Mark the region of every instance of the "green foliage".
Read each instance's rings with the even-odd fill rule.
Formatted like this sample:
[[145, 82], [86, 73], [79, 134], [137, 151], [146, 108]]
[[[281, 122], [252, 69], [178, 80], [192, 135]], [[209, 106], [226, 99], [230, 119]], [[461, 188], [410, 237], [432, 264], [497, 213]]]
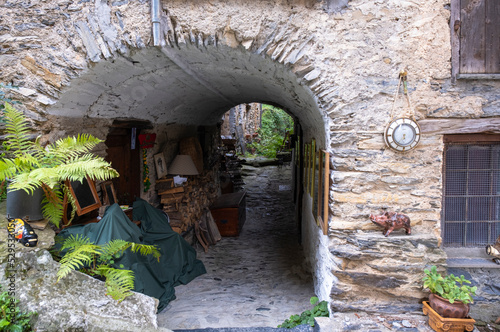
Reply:
[[[3, 111], [5, 108], [4, 104], [5, 102], [13, 104], [18, 103], [20, 102], [14, 101], [7, 97], [6, 96], [5, 90], [13, 89], [17, 89], [18, 88], [11, 85], [12, 84], [5, 85], [1, 83], [0, 84], [0, 113], [1, 111], [0, 118], [0, 124], [4, 124], [5, 126], [5, 118], [3, 114]], [[7, 186], [6, 184], [3, 180], [0, 185], [0, 202], [6, 200], [7, 190]], [[4, 153], [1, 153], [0, 157], [4, 157]]]
[[[11, 84], [7, 84], [7, 85], [0, 83], [0, 111], [3, 111], [5, 102], [12, 104], [19, 104], [19, 102], [18, 101], [14, 101], [6, 96], [6, 94], [5, 90], [19, 89], [17, 88], [19, 87], [14, 86]], [[3, 117], [0, 117], [0, 123], [3, 123]]]
[[319, 299], [316, 297], [311, 297], [310, 302], [313, 305], [315, 305], [313, 309], [304, 311], [299, 315], [292, 315], [290, 318], [285, 320], [281, 325], [278, 325], [278, 328], [292, 328], [299, 325], [307, 324], [314, 328], [314, 317], [329, 317], [328, 304], [326, 301], [319, 302]]
[[294, 121], [286, 112], [279, 108], [270, 105], [262, 104], [263, 110], [261, 121], [262, 124], [260, 129], [258, 130], [260, 141], [251, 143], [246, 146], [250, 149], [255, 149], [257, 154], [263, 156], [271, 158], [275, 158], [277, 153], [280, 149], [282, 147], [286, 132], [292, 132], [294, 125]]
[[105, 278], [107, 290], [107, 295], [120, 302], [125, 298], [131, 294], [134, 287], [134, 275], [132, 271], [123, 269], [123, 265], [116, 266], [115, 260], [120, 258], [128, 248], [134, 253], [138, 252], [142, 255], [152, 255], [159, 260], [160, 254], [155, 245], [147, 245], [130, 242], [120, 239], [116, 239], [102, 245], [96, 245], [82, 235], [78, 234], [75, 236], [72, 235], [65, 239], [61, 247], [60, 252], [67, 251], [60, 261], [61, 265], [57, 273], [58, 281], [67, 276], [72, 270], [79, 270], [93, 276], [99, 276]]
[[11, 332], [27, 332], [32, 331], [31, 324], [31, 317], [37, 314], [34, 312], [26, 312], [21, 310], [18, 305], [20, 301], [12, 297], [11, 297], [7, 291], [0, 293], [0, 331]]
[[477, 286], [472, 287], [463, 284], [472, 284], [462, 274], [459, 278], [451, 274], [445, 277], [444, 277], [438, 272], [436, 266], [432, 266], [431, 270], [427, 269], [424, 270], [425, 276], [423, 279], [423, 287], [428, 288], [431, 292], [440, 296], [446, 299], [451, 303], [458, 301], [468, 304], [473, 302], [472, 296], [476, 294]]
[[[8, 103], [4, 103], [4, 112], [6, 127], [5, 131], [7, 140], [3, 143], [7, 151], [0, 161], [0, 181], [10, 180], [9, 189], [14, 190], [24, 190], [31, 195], [35, 189], [42, 187], [44, 191], [44, 199], [42, 203], [42, 213], [46, 219], [58, 226], [62, 217], [64, 192], [68, 192], [64, 180], [78, 181], [82, 182], [87, 176], [94, 180], [107, 180], [119, 176], [109, 163], [102, 158], [89, 153], [101, 140], [88, 134], [81, 134], [75, 137], [70, 137], [59, 139], [55, 143], [42, 146], [38, 139], [32, 142], [30, 132], [30, 123], [23, 113]], [[74, 205], [74, 199], [69, 202]]]

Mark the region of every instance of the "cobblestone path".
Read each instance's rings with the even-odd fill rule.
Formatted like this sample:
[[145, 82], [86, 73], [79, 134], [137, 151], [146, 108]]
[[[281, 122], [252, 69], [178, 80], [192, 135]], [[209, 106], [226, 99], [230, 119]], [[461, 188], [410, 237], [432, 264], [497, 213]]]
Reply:
[[247, 216], [245, 224], [239, 237], [224, 237], [206, 253], [198, 246], [198, 258], [204, 262], [208, 274], [200, 276], [187, 285], [175, 287], [177, 299], [171, 302], [158, 316], [159, 326], [175, 330], [214, 327], [276, 327], [292, 314], [298, 314], [311, 307], [309, 300], [314, 294], [311, 275], [305, 272], [303, 254], [298, 242], [298, 233], [294, 215], [294, 208], [291, 186], [291, 169], [288, 165], [283, 167], [271, 166], [259, 168], [244, 166], [243, 172], [246, 192]]

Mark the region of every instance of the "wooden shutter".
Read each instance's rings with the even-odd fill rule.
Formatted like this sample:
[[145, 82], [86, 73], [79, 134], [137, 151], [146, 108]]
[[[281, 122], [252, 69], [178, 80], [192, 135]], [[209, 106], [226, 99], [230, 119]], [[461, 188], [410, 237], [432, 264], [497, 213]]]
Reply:
[[459, 59], [454, 61], [453, 65], [459, 67], [454, 69], [455, 74], [500, 74], [500, 0], [454, 0], [452, 3], [452, 18], [451, 22], [452, 34], [452, 48], [455, 48], [453, 57]]

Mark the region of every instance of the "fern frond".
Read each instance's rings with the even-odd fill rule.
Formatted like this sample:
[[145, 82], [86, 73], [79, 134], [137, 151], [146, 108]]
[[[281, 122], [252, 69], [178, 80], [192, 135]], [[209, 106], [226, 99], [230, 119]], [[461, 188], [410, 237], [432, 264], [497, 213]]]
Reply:
[[119, 239], [115, 239], [107, 243], [103, 248], [103, 256], [106, 255], [111, 256], [116, 258], [120, 257], [123, 252], [129, 248], [130, 248], [133, 253], [139, 252], [142, 255], [152, 255], [158, 260], [161, 255], [159, 251], [155, 245], [148, 245], [131, 242]]
[[72, 270], [77, 270], [81, 268], [86, 266], [90, 266], [94, 261], [95, 257], [100, 254], [99, 250], [100, 246], [90, 243], [84, 244], [74, 247], [68, 251], [60, 261], [61, 265], [57, 273], [58, 281], [62, 278], [66, 277]]
[[26, 154], [12, 159], [10, 158], [5, 158], [0, 160], [0, 180], [11, 179], [17, 174], [21, 172], [28, 172], [33, 169], [39, 166], [39, 163], [37, 159], [30, 155]]
[[54, 143], [45, 147], [43, 155], [44, 155], [46, 162], [54, 166], [65, 162], [71, 158], [75, 158], [92, 150], [95, 146], [103, 141], [89, 134], [79, 134], [81, 135], [70, 137], [62, 138], [58, 140]]
[[116, 258], [120, 257], [123, 252], [124, 251], [132, 245], [132, 243], [121, 239], [114, 239], [105, 244], [102, 248], [102, 254], [103, 258], [111, 257], [115, 257]]
[[104, 141], [89, 134], [79, 134], [78, 136], [68, 137], [57, 140], [53, 145], [53, 149], [59, 153], [70, 153], [73, 155], [78, 155], [86, 153], [92, 150], [95, 146]]
[[7, 179], [11, 178], [15, 175], [17, 171], [17, 167], [15, 161], [10, 159], [3, 159], [1, 160], [0, 161], [0, 180], [3, 181]]
[[134, 279], [135, 279], [133, 271], [129, 270], [124, 270], [112, 268], [104, 265], [100, 266], [96, 269], [100, 275], [103, 275], [106, 279], [105, 283], [107, 288], [107, 295], [109, 295], [115, 300], [120, 302], [128, 296], [133, 295], [132, 291], [134, 288]]
[[17, 174], [10, 180], [12, 180], [9, 186], [9, 190], [23, 190], [30, 194], [35, 190], [40, 187], [41, 187], [42, 183], [41, 179], [34, 176], [32, 177], [30, 172], [26, 172]]
[[85, 245], [92, 244], [89, 238], [86, 237], [81, 234], [77, 234], [75, 235], [71, 235], [64, 239], [63, 246], [62, 244], [61, 251], [62, 251], [66, 249], [70, 249], [71, 250]]
[[33, 143], [30, 140], [30, 124], [22, 112], [13, 107], [12, 105], [6, 102], [5, 105], [4, 112], [6, 132], [6, 137], [7, 141], [5, 142], [8, 147], [10, 152], [16, 157], [20, 157], [24, 155], [26, 151], [30, 151]]
[[111, 164], [100, 157], [96, 157], [90, 154], [74, 158], [70, 158], [62, 164], [54, 168], [61, 179], [68, 179], [71, 181], [82, 181], [87, 176], [94, 180], [100, 180], [104, 181], [119, 176], [118, 172], [111, 167]]
[[156, 245], [148, 245], [135, 243], [131, 243], [131, 251], [135, 253], [135, 252], [140, 251], [138, 252], [142, 255], [152, 255], [159, 261], [161, 254]]
[[51, 188], [45, 184], [41, 184], [44, 191], [44, 197], [42, 200], [42, 213], [45, 219], [59, 227], [59, 223], [63, 216], [63, 195], [62, 191], [59, 187]]

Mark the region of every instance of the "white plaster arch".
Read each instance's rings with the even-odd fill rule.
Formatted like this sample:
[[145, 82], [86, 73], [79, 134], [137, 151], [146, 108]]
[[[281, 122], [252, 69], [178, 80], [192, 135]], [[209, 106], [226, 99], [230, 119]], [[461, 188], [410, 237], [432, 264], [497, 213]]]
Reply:
[[50, 115], [69, 117], [112, 118], [133, 118], [147, 120], [157, 124], [170, 123], [185, 125], [212, 125], [220, 121], [222, 114], [235, 105], [248, 102], [268, 102], [279, 105], [295, 116], [302, 125], [305, 132], [313, 132], [317, 141], [323, 145], [326, 137], [324, 119], [316, 98], [301, 78], [297, 77], [287, 66], [261, 55], [252, 53], [242, 48], [233, 48], [222, 45], [202, 48], [192, 47], [173, 48], [168, 46], [161, 48], [154, 47], [131, 50], [127, 56], [118, 55], [111, 60], [101, 60], [79, 77], [72, 80], [69, 86], [62, 90], [59, 100], [46, 110]]

